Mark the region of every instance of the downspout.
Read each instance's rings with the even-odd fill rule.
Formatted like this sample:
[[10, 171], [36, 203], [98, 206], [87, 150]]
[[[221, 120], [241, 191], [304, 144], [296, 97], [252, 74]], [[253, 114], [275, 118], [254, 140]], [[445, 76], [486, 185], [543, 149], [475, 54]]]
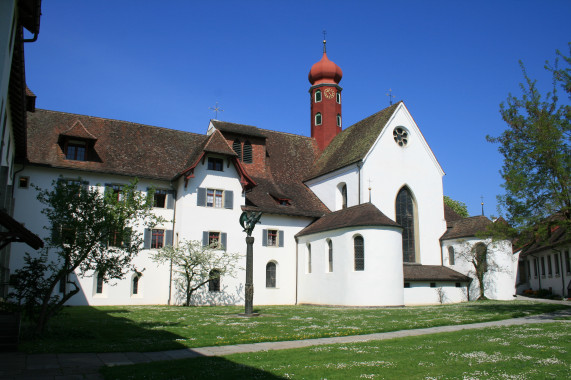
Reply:
[[562, 252], [556, 249], [552, 248], [552, 251], [557, 252], [559, 256], [559, 268], [561, 277], [562, 285], [562, 297], [565, 298], [565, 281], [564, 274], [565, 272], [563, 268]]
[[[173, 266], [172, 257], [170, 261], [169, 276], [169, 292], [167, 304], [171, 306], [172, 286], [172, 282]], [[175, 237], [175, 231], [176, 209], [176, 193], [177, 195], [176, 189], [173, 189], [173, 218], [172, 223], [173, 237], [173, 241]], [[174, 187], [171, 181], [171, 188], [175, 188]], [[173, 242], [173, 247], [174, 245], [174, 240]]]
[[358, 172], [358, 203], [360, 206], [361, 202], [361, 169], [363, 165], [363, 161], [361, 160], [357, 162]]
[[298, 274], [299, 270], [298, 265], [298, 239], [299, 238], [295, 237], [296, 247], [296, 256], [295, 275], [295, 300], [294, 305], [297, 305], [298, 303]]

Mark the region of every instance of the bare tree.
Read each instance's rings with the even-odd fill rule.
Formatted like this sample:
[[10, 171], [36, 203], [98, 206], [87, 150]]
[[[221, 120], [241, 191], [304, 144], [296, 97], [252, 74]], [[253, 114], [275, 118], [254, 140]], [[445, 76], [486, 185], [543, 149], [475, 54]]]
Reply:
[[233, 275], [237, 269], [237, 264], [240, 257], [240, 253], [231, 253], [224, 251], [216, 244], [205, 246], [199, 241], [182, 241], [178, 247], [167, 246], [155, 253], [152, 258], [155, 262], [162, 263], [172, 263], [173, 267], [177, 275], [176, 282], [177, 288], [184, 294], [185, 298], [184, 306], [191, 306], [192, 295], [199, 289], [209, 283], [214, 286], [219, 283], [220, 277], [224, 275]]

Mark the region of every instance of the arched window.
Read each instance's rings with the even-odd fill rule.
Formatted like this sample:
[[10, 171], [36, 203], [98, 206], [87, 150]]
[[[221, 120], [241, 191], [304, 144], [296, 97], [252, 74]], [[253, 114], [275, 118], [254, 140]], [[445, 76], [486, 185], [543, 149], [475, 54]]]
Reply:
[[322, 117], [321, 113], [317, 112], [319, 113], [316, 113], [315, 118], [315, 125], [321, 125], [322, 123]]
[[344, 185], [341, 187], [342, 208], [342, 209], [346, 209], [347, 207], [347, 188], [346, 184], [342, 184]]
[[211, 292], [215, 292], [220, 291], [220, 271], [216, 269], [214, 269], [209, 272], [209, 291]]
[[310, 273], [312, 272], [312, 264], [311, 249], [311, 245], [309, 244], [307, 244], [307, 258], [308, 262], [307, 263], [308, 267], [307, 268], [307, 272]]
[[[477, 243], [474, 247], [474, 252], [475, 268], [477, 273], [483, 273], [487, 272], [487, 246], [483, 243]], [[545, 273], [545, 267], [542, 256], [542, 266], [543, 276]]]
[[269, 288], [275, 288], [276, 286], [276, 263], [274, 262], [268, 262], [266, 266], [266, 287]]
[[315, 103], [323, 101], [322, 100], [322, 95], [321, 90], [316, 90], [315, 93]]
[[327, 239], [328, 253], [328, 272], [332, 272], [333, 270], [333, 248], [332, 241], [329, 239]]
[[341, 115], [339, 114], [337, 114], [337, 126], [340, 127], [341, 127]]
[[243, 162], [246, 163], [251, 163], [253, 162], [252, 147], [251, 143], [249, 141], [245, 141], [244, 143], [243, 152]]
[[337, 91], [336, 96], [336, 100], [338, 104], [341, 104], [341, 96], [339, 91]]
[[96, 283], [96, 292], [97, 294], [101, 294], [103, 293], [103, 289], [104, 277], [102, 272], [98, 272], [97, 274]]
[[139, 294], [139, 282], [140, 276], [139, 274], [135, 274], [132, 279], [132, 294], [135, 295]]
[[415, 233], [415, 208], [412, 196], [409, 190], [404, 186], [399, 192], [396, 199], [396, 221], [403, 229], [402, 236], [403, 258], [403, 262], [416, 262]]
[[451, 246], [449, 246], [448, 249], [448, 255], [449, 265], [454, 265], [455, 263], [455, 255], [454, 248]]
[[238, 158], [241, 162], [242, 160], [242, 147], [241, 143], [239, 139], [235, 139], [233, 143], [233, 149], [238, 156]]
[[364, 271], [364, 240], [362, 236], [356, 236], [354, 239], [354, 270], [357, 271]]

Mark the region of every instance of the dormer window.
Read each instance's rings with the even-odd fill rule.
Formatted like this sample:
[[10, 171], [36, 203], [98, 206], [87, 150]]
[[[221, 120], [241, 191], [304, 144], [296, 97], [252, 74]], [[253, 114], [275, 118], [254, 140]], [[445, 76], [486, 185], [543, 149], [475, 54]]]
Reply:
[[87, 145], [85, 141], [75, 140], [70, 140], [66, 142], [65, 149], [65, 153], [66, 159], [70, 160], [83, 161], [87, 161]]
[[209, 157], [208, 160], [208, 170], [221, 171], [223, 171], [223, 159], [221, 158], [217, 158]]

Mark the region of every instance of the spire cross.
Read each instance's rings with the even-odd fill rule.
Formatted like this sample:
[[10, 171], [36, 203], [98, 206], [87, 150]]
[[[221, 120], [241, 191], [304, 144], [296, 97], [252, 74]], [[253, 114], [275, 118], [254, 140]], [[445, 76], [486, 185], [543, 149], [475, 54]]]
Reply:
[[393, 96], [392, 93], [392, 89], [389, 89], [389, 92], [386, 94], [389, 98], [390, 105], [392, 105], [393, 98], [395, 98], [394, 94]]
[[324, 30], [322, 31], [323, 35], [323, 52], [326, 53], [326, 34], [327, 34], [326, 30]]
[[482, 215], [483, 217], [484, 215], [484, 197], [482, 196], [480, 197], [481, 199]]
[[218, 102], [217, 101], [215, 107], [210, 107], [208, 108], [214, 111], [215, 111], [215, 119], [217, 119], [218, 111], [222, 112], [225, 111], [218, 106]]

